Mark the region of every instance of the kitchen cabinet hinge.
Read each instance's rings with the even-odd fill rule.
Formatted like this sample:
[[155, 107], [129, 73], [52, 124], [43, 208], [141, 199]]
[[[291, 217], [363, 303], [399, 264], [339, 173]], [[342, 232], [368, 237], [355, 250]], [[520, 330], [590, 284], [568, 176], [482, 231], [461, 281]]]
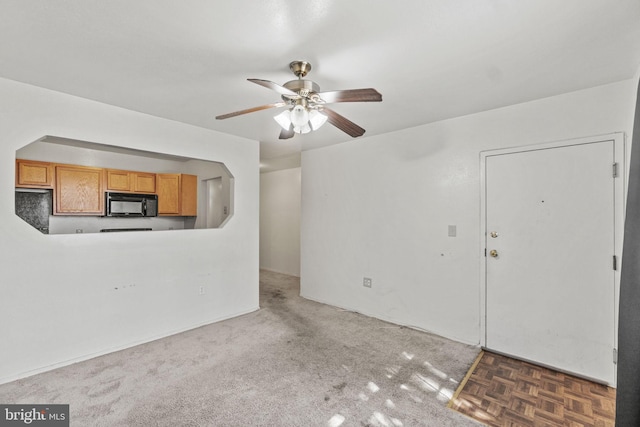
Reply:
[[615, 255], [613, 255], [613, 270], [616, 271], [617, 271], [617, 256]]
[[484, 249], [484, 254], [485, 258], [487, 254], [487, 250], [485, 247]]
[[616, 348], [614, 348], [613, 351], [613, 363], [616, 364], [618, 363], [618, 352]]
[[613, 165], [612, 169], [613, 175], [614, 178], [618, 177], [618, 164], [616, 161]]

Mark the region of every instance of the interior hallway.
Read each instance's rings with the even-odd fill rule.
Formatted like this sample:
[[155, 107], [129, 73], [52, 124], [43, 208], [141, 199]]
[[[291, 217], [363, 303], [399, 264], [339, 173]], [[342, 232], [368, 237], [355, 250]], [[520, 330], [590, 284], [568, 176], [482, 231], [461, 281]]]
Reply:
[[359, 425], [384, 426], [462, 426], [479, 424], [447, 408], [447, 403], [479, 353], [478, 348], [299, 298], [299, 278], [263, 271], [260, 277], [260, 311], [196, 329], [0, 386], [0, 401], [4, 403], [37, 403], [70, 404], [71, 426], [302, 426], [344, 426]]

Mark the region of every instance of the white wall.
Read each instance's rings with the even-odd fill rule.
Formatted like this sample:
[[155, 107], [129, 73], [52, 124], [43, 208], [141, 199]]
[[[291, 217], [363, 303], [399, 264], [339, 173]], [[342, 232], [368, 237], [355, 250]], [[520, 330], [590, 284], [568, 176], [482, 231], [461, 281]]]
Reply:
[[[7, 80], [0, 79], [0, 200], [0, 282], [0, 383], [40, 371], [258, 309], [259, 147], [255, 142]], [[130, 233], [42, 235], [14, 214], [14, 162], [16, 149], [44, 136], [49, 135], [195, 158], [224, 162], [235, 176], [235, 215], [222, 229], [160, 231], [153, 233]], [[205, 290], [205, 295], [198, 295], [201, 285]]]
[[300, 277], [300, 232], [301, 188], [301, 168], [294, 168], [284, 170], [260, 174], [260, 268]]
[[[621, 131], [631, 135], [635, 92], [635, 82], [630, 80], [612, 84], [363, 139], [302, 153], [301, 293], [304, 297], [357, 311], [394, 322], [420, 328], [467, 343], [479, 343], [480, 267], [480, 190], [479, 153], [483, 150], [532, 144]], [[373, 278], [373, 287], [369, 289], [362, 286], [363, 276]], [[457, 237], [448, 237], [448, 225], [457, 225]]]

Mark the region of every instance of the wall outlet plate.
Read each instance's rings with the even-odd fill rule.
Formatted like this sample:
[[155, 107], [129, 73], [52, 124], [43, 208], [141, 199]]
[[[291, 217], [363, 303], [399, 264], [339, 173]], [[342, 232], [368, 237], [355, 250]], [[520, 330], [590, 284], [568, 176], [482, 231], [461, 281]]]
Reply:
[[372, 286], [372, 279], [370, 278], [364, 277], [363, 280], [363, 286], [366, 287], [371, 288]]

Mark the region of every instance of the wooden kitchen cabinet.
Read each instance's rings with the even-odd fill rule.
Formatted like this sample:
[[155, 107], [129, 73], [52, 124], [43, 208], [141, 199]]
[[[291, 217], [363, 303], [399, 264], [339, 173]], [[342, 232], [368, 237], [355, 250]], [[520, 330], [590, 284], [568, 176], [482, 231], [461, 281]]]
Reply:
[[53, 188], [53, 177], [54, 173], [53, 164], [46, 162], [16, 159], [16, 179], [15, 186], [22, 188]]
[[147, 193], [156, 194], [156, 175], [152, 173], [136, 172], [132, 172], [132, 190], [130, 191], [141, 193]]
[[55, 196], [54, 215], [104, 215], [104, 170], [101, 168], [87, 167], [70, 165], [55, 165]]
[[185, 174], [156, 174], [156, 186], [158, 197], [158, 214], [169, 216], [197, 216], [197, 176]]
[[198, 180], [197, 176], [193, 175], [181, 174], [181, 215], [186, 216], [197, 216], [197, 199], [198, 187], [197, 189]]
[[139, 193], [156, 194], [156, 174], [152, 173], [109, 169], [107, 169], [107, 190], [109, 191], [132, 192]]

